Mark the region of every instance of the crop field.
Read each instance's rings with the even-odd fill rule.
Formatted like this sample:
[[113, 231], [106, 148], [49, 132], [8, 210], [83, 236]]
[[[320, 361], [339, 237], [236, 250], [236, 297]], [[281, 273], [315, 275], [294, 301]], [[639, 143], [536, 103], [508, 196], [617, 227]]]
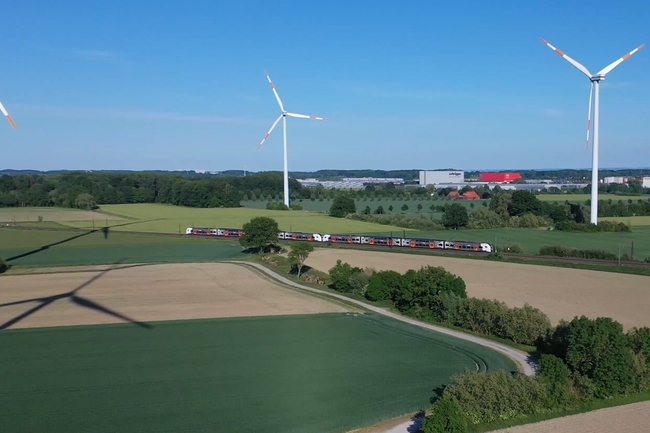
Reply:
[[[602, 233], [567, 232], [554, 230], [510, 228], [472, 230], [408, 231], [409, 236], [441, 239], [448, 240], [461, 240], [487, 242], [497, 245], [497, 249], [503, 251], [507, 245], [519, 244], [526, 254], [538, 254], [542, 246], [558, 245], [583, 249], [601, 249], [615, 254], [619, 253], [619, 245], [621, 253], [631, 253], [632, 242], [634, 242], [634, 258], [642, 260], [650, 255], [650, 226], [638, 226], [632, 227], [632, 232]], [[388, 235], [389, 230], [382, 233]], [[396, 233], [402, 233], [402, 228]]]
[[83, 221], [90, 221], [95, 220], [99, 224], [105, 225], [105, 221], [118, 221], [123, 219], [118, 216], [108, 215], [99, 212], [71, 209], [50, 207], [38, 208], [28, 208], [18, 207], [16, 208], [0, 208], [0, 223], [38, 222], [40, 216], [43, 222]]
[[496, 299], [514, 307], [520, 307], [527, 303], [545, 312], [555, 326], [561, 319], [571, 320], [575, 316], [585, 315], [592, 318], [606, 316], [619, 321], [625, 328], [650, 326], [650, 277], [564, 268], [473, 260], [435, 256], [426, 256], [373, 251], [316, 249], [307, 260], [306, 264], [316, 269], [326, 272], [335, 265], [337, 259], [362, 268], [371, 267], [377, 270], [393, 270], [401, 272], [427, 265], [440, 266], [464, 279], [466, 283], [468, 296], [480, 298]]
[[[194, 208], [157, 204], [130, 204], [126, 205], [109, 205], [101, 206], [101, 210], [109, 213], [140, 221], [130, 221], [128, 225], [123, 225], [118, 229], [123, 230], [173, 233], [184, 233], [187, 227], [223, 227], [240, 228], [253, 217], [264, 216], [274, 218], [278, 223], [281, 230], [292, 231], [301, 231], [321, 233], [374, 233], [379, 231], [392, 230], [390, 226], [330, 217], [326, 215], [304, 211], [271, 211], [263, 209], [235, 208]], [[90, 222], [70, 222], [72, 227], [90, 227]], [[403, 230], [393, 226], [394, 230]]]
[[[386, 214], [403, 214], [411, 216], [417, 216], [421, 214], [431, 215], [430, 205], [443, 206], [446, 204], [457, 203], [467, 207], [469, 211], [473, 206], [475, 208], [482, 205], [483, 202], [489, 202], [489, 200], [446, 200], [442, 198], [425, 198], [421, 200], [416, 199], [408, 200], [403, 200], [388, 198], [380, 198], [369, 199], [355, 199], [355, 204], [358, 212], [363, 211], [368, 205], [373, 213], [380, 205]], [[332, 199], [325, 199], [322, 201], [306, 199], [294, 200], [291, 204], [298, 204], [302, 206], [304, 210], [316, 212], [328, 212], [332, 204]], [[247, 208], [258, 209], [266, 209], [268, 201], [242, 201], [241, 205]], [[409, 208], [403, 211], [402, 208], [406, 204]], [[422, 210], [418, 210], [418, 205], [422, 206]], [[441, 213], [435, 213], [435, 216], [439, 217]], [[389, 210], [392, 205], [393, 211]]]
[[599, 218], [599, 220], [606, 220], [618, 222], [622, 222], [629, 225], [634, 228], [646, 226], [650, 226], [650, 216], [634, 216], [630, 217], [607, 217]]
[[54, 231], [19, 229], [0, 227], [0, 256], [6, 260], [13, 266], [49, 266], [72, 265], [108, 264], [115, 263], [212, 261], [241, 258], [246, 257], [237, 241], [227, 241], [186, 237], [173, 237], [116, 233], [109, 232], [106, 238], [103, 232]]
[[[127, 267], [103, 273], [92, 272], [2, 277], [0, 293], [1, 334], [0, 371], [3, 383], [0, 395], [0, 421], [5, 431], [91, 432], [254, 431], [309, 432], [319, 433], [347, 431], [427, 407], [432, 391], [447, 383], [451, 375], [467, 369], [516, 371], [512, 361], [486, 348], [377, 315], [345, 312], [349, 307], [274, 284], [257, 274], [231, 264], [180, 264]], [[191, 317], [207, 317], [193, 320], [171, 320]], [[249, 317], [206, 318], [237, 315]]]
[[583, 433], [608, 433], [612, 432], [629, 433], [646, 433], [650, 428], [650, 401], [643, 402], [602, 409], [582, 414], [553, 419], [537, 423], [524, 425], [495, 431], [492, 433], [541, 433], [560, 432]]
[[[567, 201], [575, 203], [584, 203], [591, 198], [590, 194], [538, 194], [537, 197], [539, 200], [552, 202], [556, 201], [559, 203], [563, 203]], [[646, 200], [650, 199], [650, 196], [646, 195], [621, 195], [604, 193], [598, 195], [598, 200], [611, 200], [616, 203], [620, 200], [626, 202], [631, 199], [633, 201]]]

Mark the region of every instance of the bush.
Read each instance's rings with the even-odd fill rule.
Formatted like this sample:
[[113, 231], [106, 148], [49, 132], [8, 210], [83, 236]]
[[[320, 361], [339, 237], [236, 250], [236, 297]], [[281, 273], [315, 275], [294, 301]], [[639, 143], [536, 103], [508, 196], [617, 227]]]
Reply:
[[298, 204], [291, 204], [290, 206], [291, 210], [303, 210], [303, 209], [302, 205]]
[[493, 422], [499, 420], [513, 419], [523, 415], [531, 415], [542, 411], [548, 398], [545, 387], [534, 377], [529, 377], [519, 374], [510, 374], [503, 371], [485, 374], [486, 373], [469, 372], [459, 375], [453, 376], [451, 384], [445, 389], [443, 396], [456, 401], [461, 408], [467, 419], [469, 424], [476, 424]]
[[394, 292], [396, 292], [400, 287], [402, 275], [394, 271], [382, 271], [375, 273], [370, 277], [365, 296], [369, 301], [381, 301], [391, 299]]
[[582, 258], [591, 259], [608, 260], [612, 261], [617, 260], [617, 255], [603, 250], [579, 250], [574, 248], [561, 246], [545, 246], [540, 248], [540, 255], [573, 258]]
[[518, 254], [522, 254], [525, 252], [519, 244], [514, 244], [512, 245], [506, 246], [505, 248], [508, 253]]
[[356, 205], [354, 199], [346, 195], [339, 195], [334, 199], [329, 211], [331, 217], [342, 218], [349, 214], [356, 213]]
[[572, 220], [558, 222], [555, 226], [555, 230], [565, 231], [594, 232], [631, 232], [631, 227], [621, 222], [618, 223], [610, 221], [600, 221], [597, 225], [589, 223], [579, 223]]
[[424, 419], [421, 429], [422, 433], [438, 433], [442, 432], [449, 433], [463, 433], [467, 432], [467, 419], [460, 405], [457, 401], [446, 395], [435, 403], [432, 407], [432, 414]]
[[348, 293], [352, 291], [352, 287], [350, 283], [350, 278], [353, 274], [358, 273], [363, 273], [362, 269], [357, 267], [353, 267], [347, 263], [342, 263], [340, 259], [339, 259], [334, 267], [329, 270], [329, 274], [332, 281], [332, 288], [340, 292]]
[[289, 210], [289, 208], [284, 203], [280, 202], [268, 202], [266, 206], [267, 211], [268, 210]]

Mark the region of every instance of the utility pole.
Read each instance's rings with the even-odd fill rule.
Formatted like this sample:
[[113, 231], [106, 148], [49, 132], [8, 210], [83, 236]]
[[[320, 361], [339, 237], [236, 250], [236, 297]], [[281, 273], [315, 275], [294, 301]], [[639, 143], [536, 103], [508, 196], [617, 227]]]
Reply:
[[618, 266], [622, 265], [621, 264], [620, 261], [621, 263], [621, 244], [619, 244], [618, 247]]
[[631, 241], [631, 259], [634, 260], [634, 241]]

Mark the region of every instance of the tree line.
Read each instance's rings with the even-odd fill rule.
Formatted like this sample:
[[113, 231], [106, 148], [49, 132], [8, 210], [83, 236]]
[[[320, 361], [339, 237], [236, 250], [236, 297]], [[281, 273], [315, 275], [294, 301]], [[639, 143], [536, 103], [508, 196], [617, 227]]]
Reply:
[[[194, 207], [240, 207], [240, 201], [246, 197], [282, 197], [283, 182], [282, 173], [268, 172], [245, 176], [187, 177], [178, 174], [141, 172], [129, 173], [105, 173], [70, 172], [50, 175], [36, 175], [30, 174], [12, 176], [6, 175], [0, 177], [0, 206], [5, 207], [28, 206], [42, 207], [49, 206], [90, 209], [102, 204], [161, 203]], [[303, 197], [307, 191], [296, 180], [290, 179], [290, 190], [293, 198]]]

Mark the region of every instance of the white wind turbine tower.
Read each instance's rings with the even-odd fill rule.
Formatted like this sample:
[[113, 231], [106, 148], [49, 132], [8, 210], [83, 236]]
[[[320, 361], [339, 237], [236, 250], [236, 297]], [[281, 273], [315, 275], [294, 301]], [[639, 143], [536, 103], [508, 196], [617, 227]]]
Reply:
[[281, 119], [283, 120], [283, 130], [284, 152], [284, 203], [288, 208], [289, 204], [289, 189], [288, 170], [287, 147], [287, 135], [286, 116], [298, 118], [304, 118], [318, 120], [326, 120], [328, 119], [319, 117], [288, 112], [284, 108], [282, 102], [267, 71], [265, 71], [269, 83], [281, 110], [281, 114], [272, 125], [270, 129], [256, 149], [259, 149], [267, 138], [268, 138], [273, 130]]
[[17, 129], [17, 127], [13, 120], [4, 107], [0, 101], [0, 110], [2, 113], [7, 119], [14, 129]]
[[599, 115], [599, 96], [600, 94], [599, 83], [604, 80], [607, 73], [611, 72], [614, 68], [642, 48], [646, 44], [643, 44], [620, 58], [595, 74], [591, 74], [588, 69], [540, 37], [542, 42], [570, 63], [589, 78], [591, 83], [590, 87], [589, 106], [587, 128], [587, 149], [589, 144], [589, 138], [592, 107], [592, 99], [593, 101], [594, 123], [593, 130], [592, 163], [591, 205], [590, 222], [596, 225], [598, 212], [598, 177]]

